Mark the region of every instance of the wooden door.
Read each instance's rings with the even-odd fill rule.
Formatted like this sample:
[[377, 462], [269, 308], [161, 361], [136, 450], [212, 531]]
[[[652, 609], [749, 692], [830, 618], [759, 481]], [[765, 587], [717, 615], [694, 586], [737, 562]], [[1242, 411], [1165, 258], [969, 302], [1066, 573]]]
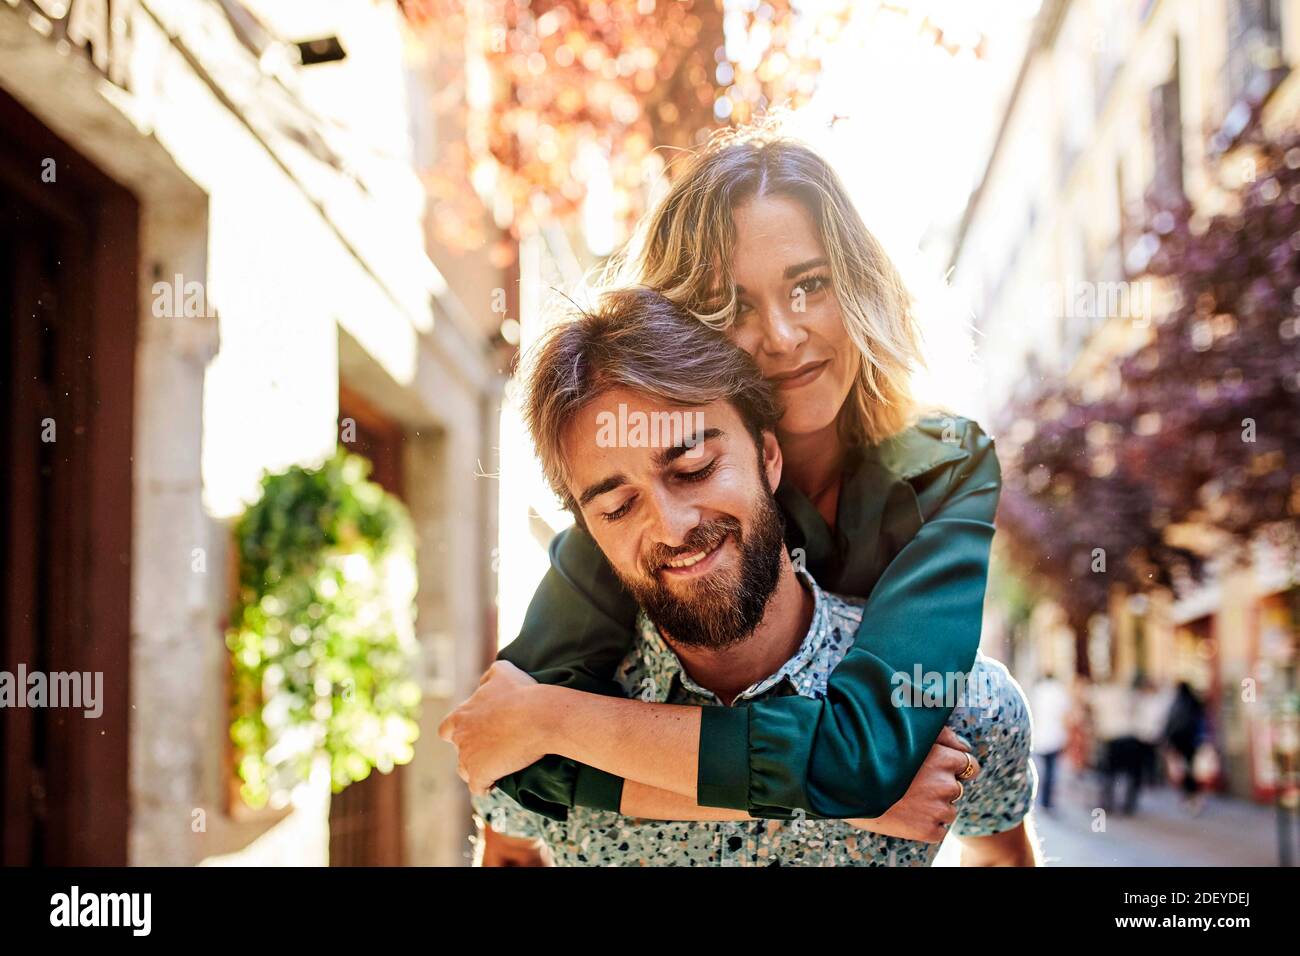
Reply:
[[0, 444], [0, 666], [15, 682], [20, 673], [87, 675], [100, 682], [99, 716], [86, 716], [87, 707], [0, 707], [0, 857], [6, 865], [121, 865], [127, 861], [132, 409], [136, 308], [137, 206], [133, 198], [54, 136], [12, 99], [0, 92], [0, 323], [0, 395], [7, 417]]

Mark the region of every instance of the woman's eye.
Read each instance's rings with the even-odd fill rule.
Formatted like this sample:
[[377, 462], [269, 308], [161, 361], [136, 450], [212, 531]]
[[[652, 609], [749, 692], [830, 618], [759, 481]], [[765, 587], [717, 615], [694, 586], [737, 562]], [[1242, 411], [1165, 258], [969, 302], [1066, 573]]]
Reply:
[[828, 279], [824, 276], [818, 275], [814, 275], [802, 279], [795, 285], [792, 297], [798, 295], [801, 289], [804, 295], [811, 295], [825, 288], [828, 283]]
[[697, 470], [684, 472], [679, 473], [679, 478], [684, 481], [691, 482], [695, 482], [702, 481], [710, 476], [718, 464], [716, 459], [707, 465]]

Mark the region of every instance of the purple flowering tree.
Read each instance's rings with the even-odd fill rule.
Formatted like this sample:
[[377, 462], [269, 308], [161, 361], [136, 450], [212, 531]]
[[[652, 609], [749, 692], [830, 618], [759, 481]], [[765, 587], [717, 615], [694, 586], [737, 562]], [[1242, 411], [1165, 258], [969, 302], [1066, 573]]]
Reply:
[[1253, 175], [1232, 191], [1228, 210], [1207, 217], [1184, 205], [1149, 208], [1150, 239], [1157, 245], [1145, 271], [1171, 291], [1171, 306], [1153, 320], [1147, 343], [1119, 361], [1117, 383], [1104, 399], [1088, 401], [1062, 381], [1048, 383], [1036, 396], [1005, 411], [1011, 441], [999, 441], [1007, 480], [998, 519], [1010, 557], [1062, 604], [1081, 639], [1089, 616], [1105, 611], [1112, 586], [1132, 591], [1169, 586], [1182, 571], [1195, 577], [1209, 554], [1170, 545], [1172, 527], [1198, 525], [1221, 533], [1204, 539], [1240, 543], [1268, 524], [1295, 524], [1300, 511], [1300, 134], [1269, 140], [1254, 124], [1233, 153]]

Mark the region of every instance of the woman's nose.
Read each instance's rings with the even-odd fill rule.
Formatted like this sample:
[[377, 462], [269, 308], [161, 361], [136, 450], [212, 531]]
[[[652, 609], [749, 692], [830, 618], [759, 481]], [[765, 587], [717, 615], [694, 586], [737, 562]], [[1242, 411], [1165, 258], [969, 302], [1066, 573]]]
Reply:
[[804, 338], [804, 333], [798, 316], [793, 314], [788, 308], [774, 308], [767, 311], [764, 323], [763, 349], [772, 354], [784, 354], [796, 350]]

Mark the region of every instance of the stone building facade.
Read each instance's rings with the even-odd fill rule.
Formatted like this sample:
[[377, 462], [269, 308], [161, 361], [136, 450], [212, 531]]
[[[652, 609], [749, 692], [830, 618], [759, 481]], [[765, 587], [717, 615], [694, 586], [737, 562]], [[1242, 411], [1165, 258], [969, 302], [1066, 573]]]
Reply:
[[[19, 373], [40, 343], [54, 342], [47, 390], [20, 398], [14, 435], [31, 435], [47, 417], [60, 427], [56, 458], [22, 438], [10, 447], [9, 509], [53, 516], [32, 525], [56, 529], [29, 546], [16, 523], [5, 533], [8, 565], [23, 571], [9, 593], [6, 667], [26, 650], [46, 661], [105, 672], [104, 717], [34, 739], [31, 724], [8, 722], [5, 834], [5, 862], [161, 864], [329, 863], [331, 830], [352, 826], [350, 862], [463, 863], [470, 820], [467, 795], [435, 727], [450, 704], [473, 689], [494, 641], [496, 487], [491, 481], [501, 384], [486, 301], [509, 277], [478, 262], [455, 292], [426, 248], [426, 204], [407, 93], [427, 81], [396, 4], [331, 0], [290, 6], [252, 0], [0, 0], [0, 190], [22, 211], [0, 249], [10, 259], [1, 307], [23, 316], [32, 300], [68, 329], [33, 339], [14, 332], [8, 355]], [[422, 718], [416, 758], [384, 784], [382, 799], [354, 798], [344, 821], [322, 778], [302, 788], [290, 806], [251, 813], [231, 797], [224, 629], [232, 599], [231, 526], [265, 472], [319, 461], [337, 447], [340, 417], [355, 416], [383, 438], [388, 468], [418, 527]], [[40, 612], [31, 647], [21, 644], [23, 610]], [[29, 262], [35, 236], [54, 256]]]
[[[1259, 104], [1264, 129], [1275, 133], [1300, 123], [1300, 4], [1296, 0], [1045, 0], [981, 182], [968, 204], [951, 258], [953, 285], [972, 306], [988, 380], [986, 418], [1035, 387], [1041, 375], [1059, 375], [1080, 386], [1084, 394], [1100, 394], [1113, 383], [1118, 358], [1145, 344], [1164, 300], [1160, 286], [1140, 276], [1151, 255], [1143, 199], [1184, 196], [1208, 216], [1224, 209], [1230, 190], [1254, 169], [1232, 147], [1252, 104]], [[1274, 528], [1256, 540], [1248, 567], [1213, 561], [1207, 586], [1176, 595], [1113, 595], [1108, 615], [1099, 615], [1086, 639], [1092, 672], [1101, 681], [1129, 682], [1139, 672], [1164, 684], [1186, 678], [1209, 702], [1225, 787], [1242, 796], [1270, 797], [1273, 785], [1268, 718], [1260, 701], [1300, 669], [1293, 605], [1300, 569], [1282, 564]], [[1029, 618], [1018, 676], [1028, 683], [1044, 671], [1073, 672], [1078, 641], [1057, 609], [1042, 607]]]

